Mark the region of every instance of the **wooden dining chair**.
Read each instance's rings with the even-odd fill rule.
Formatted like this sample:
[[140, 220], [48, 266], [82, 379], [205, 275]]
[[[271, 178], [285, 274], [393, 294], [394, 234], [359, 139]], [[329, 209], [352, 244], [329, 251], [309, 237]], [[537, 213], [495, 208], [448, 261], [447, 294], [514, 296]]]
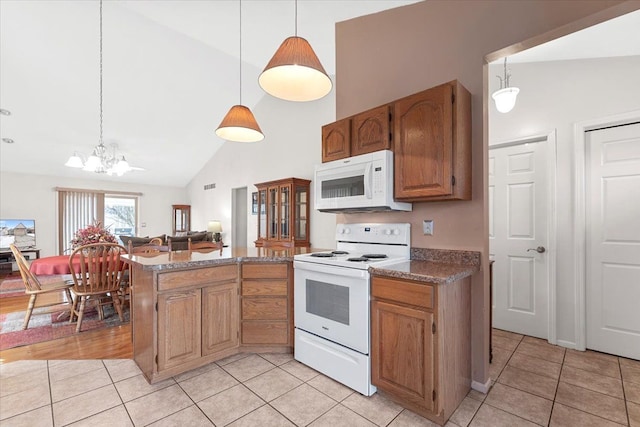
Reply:
[[[113, 243], [96, 243], [78, 247], [71, 253], [69, 262], [73, 280], [73, 286], [71, 290], [76, 296], [72, 308], [71, 323], [77, 315], [76, 332], [80, 332], [85, 309], [87, 301], [91, 299], [95, 301], [101, 319], [103, 318], [101, 306], [112, 303], [121, 321], [124, 321], [119, 293], [123, 276], [129, 265], [121, 260], [121, 255], [126, 254], [126, 250], [123, 246]], [[79, 265], [79, 269], [74, 269], [74, 264]]]
[[134, 247], [130, 240], [128, 243], [128, 254], [144, 254], [166, 252], [170, 252], [171, 248], [170, 244], [166, 245], [162, 245], [162, 241], [158, 238], [154, 243], [155, 238], [147, 244], [136, 246]]
[[59, 281], [52, 283], [42, 284], [36, 275], [30, 272], [28, 262], [18, 248], [13, 244], [9, 245], [18, 266], [25, 288], [25, 293], [30, 296], [22, 330], [27, 329], [32, 312], [38, 301], [38, 296], [47, 293], [59, 293], [64, 292], [66, 295], [66, 302], [62, 302], [57, 299], [51, 301], [41, 302], [36, 306], [43, 307], [65, 304], [72, 305], [73, 300], [70, 291], [72, 284], [63, 281]]
[[223, 248], [222, 242], [203, 241], [197, 242], [192, 242], [190, 238], [188, 240], [188, 251], [209, 252], [218, 249], [222, 252]]

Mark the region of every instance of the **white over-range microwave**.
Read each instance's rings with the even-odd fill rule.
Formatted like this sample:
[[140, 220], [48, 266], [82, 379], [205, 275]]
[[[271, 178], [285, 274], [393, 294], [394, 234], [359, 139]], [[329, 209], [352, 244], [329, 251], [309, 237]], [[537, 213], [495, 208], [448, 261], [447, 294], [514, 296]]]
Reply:
[[394, 187], [393, 152], [387, 149], [375, 152], [346, 158], [317, 165], [315, 169], [314, 181], [315, 209], [324, 212], [341, 212], [345, 213], [354, 212], [397, 211], [412, 211], [412, 203], [396, 202], [393, 197]]

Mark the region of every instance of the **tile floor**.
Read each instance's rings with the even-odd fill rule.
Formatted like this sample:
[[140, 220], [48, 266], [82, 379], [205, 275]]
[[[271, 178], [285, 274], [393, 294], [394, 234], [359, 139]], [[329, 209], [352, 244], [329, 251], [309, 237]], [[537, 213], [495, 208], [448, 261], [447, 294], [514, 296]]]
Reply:
[[[0, 426], [213, 426], [395, 426], [436, 426], [430, 422], [378, 395], [366, 398], [292, 359], [291, 355], [269, 354], [244, 354], [231, 357], [153, 385], [147, 383], [132, 360], [71, 360], [23, 361], [0, 365]], [[544, 341], [507, 332], [494, 330], [494, 362], [490, 368], [492, 378], [498, 378], [487, 395], [472, 390], [446, 425], [453, 427], [478, 426], [640, 426], [640, 362], [593, 352], [577, 352], [550, 345]]]

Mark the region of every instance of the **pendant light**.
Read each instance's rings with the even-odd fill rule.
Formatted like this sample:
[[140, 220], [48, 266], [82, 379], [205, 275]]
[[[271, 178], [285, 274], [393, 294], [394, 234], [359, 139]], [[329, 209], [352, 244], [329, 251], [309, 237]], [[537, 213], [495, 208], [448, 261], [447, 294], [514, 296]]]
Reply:
[[257, 142], [263, 140], [264, 136], [253, 114], [250, 109], [242, 104], [242, 10], [242, 0], [239, 1], [240, 9], [239, 17], [240, 23], [240, 47], [239, 51], [240, 63], [240, 104], [233, 106], [225, 116], [215, 132], [221, 138], [229, 141], [240, 142]]
[[507, 71], [507, 59], [505, 56], [504, 63], [504, 78], [497, 76], [500, 80], [500, 89], [492, 94], [492, 98], [494, 99], [497, 110], [502, 113], [509, 113], [514, 107], [516, 102], [516, 98], [519, 92], [519, 88], [515, 87], [509, 87], [509, 81], [510, 75]]
[[297, 0], [295, 0], [295, 35], [286, 39], [277, 50], [259, 77], [259, 84], [266, 92], [277, 98], [292, 101], [311, 101], [319, 99], [328, 94], [332, 88], [332, 82], [309, 43], [306, 39], [297, 36]]

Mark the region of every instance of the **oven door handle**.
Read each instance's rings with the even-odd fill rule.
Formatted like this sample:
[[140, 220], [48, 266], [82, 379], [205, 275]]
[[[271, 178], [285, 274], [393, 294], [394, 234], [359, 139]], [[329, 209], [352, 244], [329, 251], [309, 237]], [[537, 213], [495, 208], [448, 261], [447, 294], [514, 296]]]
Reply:
[[296, 261], [294, 259], [294, 268], [296, 269], [328, 274], [345, 277], [364, 278], [368, 278], [368, 270], [363, 270], [351, 268], [347, 268], [332, 266], [324, 264], [318, 264], [310, 262]]

